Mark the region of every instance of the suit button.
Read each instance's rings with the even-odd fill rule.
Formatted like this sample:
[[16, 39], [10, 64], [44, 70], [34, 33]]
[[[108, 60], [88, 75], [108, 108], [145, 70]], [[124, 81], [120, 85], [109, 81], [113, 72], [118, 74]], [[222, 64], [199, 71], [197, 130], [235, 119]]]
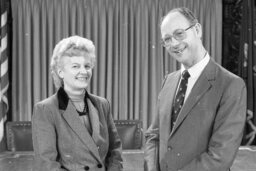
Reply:
[[85, 166], [84, 168], [85, 170], [89, 170], [90, 169], [89, 166]]
[[102, 164], [98, 164], [97, 166], [98, 168], [102, 168]]
[[180, 156], [182, 154], [178, 153], [177, 152], [177, 156]]
[[170, 147], [169, 145], [167, 149], [169, 150], [167, 151], [169, 151], [173, 150], [172, 149], [171, 145]]

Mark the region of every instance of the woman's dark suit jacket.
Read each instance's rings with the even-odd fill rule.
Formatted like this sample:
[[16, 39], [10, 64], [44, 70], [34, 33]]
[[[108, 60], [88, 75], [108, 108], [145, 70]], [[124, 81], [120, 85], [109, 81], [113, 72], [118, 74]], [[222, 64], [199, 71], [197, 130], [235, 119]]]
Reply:
[[109, 102], [106, 99], [87, 93], [87, 100], [89, 111], [89, 115], [92, 128], [92, 136], [87, 130], [80, 119], [73, 104], [72, 104], [63, 88], [60, 88], [56, 94], [40, 102], [35, 105], [32, 120], [32, 129], [33, 143], [35, 154], [35, 171], [57, 171], [61, 170], [80, 171], [88, 170], [99, 171], [118, 171], [122, 170], [121, 146], [121, 142], [119, 137], [111, 115]]

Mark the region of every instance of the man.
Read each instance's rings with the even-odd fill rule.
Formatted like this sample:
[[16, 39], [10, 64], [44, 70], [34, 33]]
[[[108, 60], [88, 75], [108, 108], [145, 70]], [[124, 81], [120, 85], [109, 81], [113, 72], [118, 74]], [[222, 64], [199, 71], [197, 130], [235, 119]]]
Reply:
[[177, 8], [170, 11], [163, 19], [161, 26], [161, 33], [164, 45], [166, 49], [172, 57], [181, 63], [181, 69], [168, 75], [165, 79], [158, 98], [158, 109], [155, 118], [146, 133], [145, 164], [146, 170], [151, 171], [227, 171], [231, 166], [239, 146], [241, 142], [246, 115], [246, 87], [242, 79], [226, 70], [212, 60], [202, 44], [201, 38], [202, 34], [201, 26], [190, 10], [186, 8]]

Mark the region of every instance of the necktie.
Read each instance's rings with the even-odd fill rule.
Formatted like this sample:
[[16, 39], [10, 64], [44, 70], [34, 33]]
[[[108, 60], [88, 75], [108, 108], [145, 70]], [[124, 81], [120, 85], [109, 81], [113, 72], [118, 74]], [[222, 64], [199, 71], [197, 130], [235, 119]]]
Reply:
[[187, 87], [188, 79], [190, 76], [189, 72], [186, 70], [184, 71], [183, 72], [181, 78], [180, 84], [177, 91], [178, 91], [174, 100], [172, 111], [171, 120], [171, 127], [172, 129], [175, 123], [179, 113], [183, 105], [186, 91]]

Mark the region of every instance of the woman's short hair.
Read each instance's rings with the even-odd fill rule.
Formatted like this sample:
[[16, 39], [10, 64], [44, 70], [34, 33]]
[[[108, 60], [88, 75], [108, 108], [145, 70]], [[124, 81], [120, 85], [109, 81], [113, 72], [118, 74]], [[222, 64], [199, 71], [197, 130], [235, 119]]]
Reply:
[[62, 57], [66, 56], [70, 57], [77, 56], [83, 56], [91, 58], [91, 63], [93, 68], [96, 62], [95, 47], [92, 41], [88, 39], [78, 36], [70, 36], [72, 37], [65, 38], [58, 42], [53, 51], [53, 55], [52, 55], [50, 67], [55, 86], [57, 88], [63, 87], [63, 82], [61, 78], [59, 77], [58, 70], [62, 65], [61, 61]]

